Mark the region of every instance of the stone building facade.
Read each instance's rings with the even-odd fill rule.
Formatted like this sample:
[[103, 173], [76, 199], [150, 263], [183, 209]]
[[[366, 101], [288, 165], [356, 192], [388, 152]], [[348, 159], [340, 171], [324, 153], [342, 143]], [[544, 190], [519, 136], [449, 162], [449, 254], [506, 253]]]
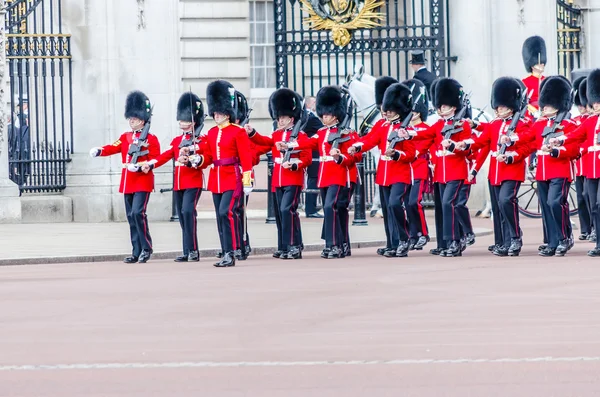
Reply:
[[[263, 131], [270, 129], [266, 100], [275, 87], [275, 66], [273, 0], [62, 0], [62, 31], [71, 34], [74, 139], [72, 160], [67, 166], [66, 190], [51, 195], [25, 194], [21, 197], [4, 172], [0, 173], [0, 221], [56, 221], [101, 222], [125, 219], [122, 197], [118, 192], [121, 159], [89, 158], [88, 149], [112, 142], [128, 127], [123, 115], [124, 101], [127, 93], [135, 89], [144, 90], [155, 106], [152, 130], [164, 148], [178, 132], [175, 117], [175, 105], [180, 94], [190, 89], [204, 99], [207, 83], [219, 78], [228, 80], [239, 90], [246, 93], [253, 108], [253, 123]], [[452, 0], [449, 9], [449, 55], [458, 57], [450, 66], [450, 74], [473, 92], [473, 104], [482, 107], [488, 103], [492, 81], [501, 75], [525, 76], [520, 53], [523, 40], [534, 33], [545, 37], [548, 48], [547, 74], [557, 73], [557, 8], [554, 0]], [[581, 66], [598, 65], [600, 55], [588, 44], [600, 35], [598, 24], [600, 0], [576, 0], [583, 10]], [[167, 220], [171, 214], [171, 195], [154, 193], [149, 209], [151, 219]], [[171, 169], [164, 167], [157, 171], [156, 190], [171, 187]], [[474, 192], [473, 207], [482, 202], [484, 182]], [[6, 163], [6, 150], [1, 150], [0, 160]], [[207, 118], [207, 128], [212, 125]]]

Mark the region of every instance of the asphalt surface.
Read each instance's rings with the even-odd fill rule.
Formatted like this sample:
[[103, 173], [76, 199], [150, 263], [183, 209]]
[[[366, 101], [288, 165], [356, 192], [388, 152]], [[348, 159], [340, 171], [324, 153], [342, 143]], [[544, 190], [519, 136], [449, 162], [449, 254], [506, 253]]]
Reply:
[[536, 255], [537, 234], [527, 229], [523, 256], [516, 258], [497, 258], [486, 252], [492, 236], [483, 237], [460, 258], [438, 258], [425, 252], [411, 253], [409, 258], [386, 259], [375, 256], [372, 249], [355, 250], [352, 257], [341, 260], [321, 260], [315, 252], [296, 262], [256, 256], [229, 269], [215, 269], [210, 258], [194, 264], [177, 264], [169, 260], [155, 260], [146, 264], [126, 265], [119, 262], [0, 267], [0, 396], [103, 396], [451, 396], [600, 396], [600, 260], [584, 256], [591, 243], [580, 243], [564, 258], [542, 258]]

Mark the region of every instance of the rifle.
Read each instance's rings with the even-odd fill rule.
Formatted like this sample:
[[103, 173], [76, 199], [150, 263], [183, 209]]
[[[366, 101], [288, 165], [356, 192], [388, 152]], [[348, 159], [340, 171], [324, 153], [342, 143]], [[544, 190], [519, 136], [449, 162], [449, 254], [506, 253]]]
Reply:
[[[522, 94], [519, 106], [519, 110], [513, 114], [513, 117], [511, 123], [508, 128], [505, 135], [509, 137], [513, 135], [515, 131], [519, 121], [526, 110], [528, 104], [533, 93], [533, 90], [528, 96], [526, 89]], [[507, 148], [507, 144], [502, 144], [498, 152], [503, 155], [506, 153]]]
[[445, 124], [441, 132], [444, 137], [444, 140], [448, 140], [455, 134], [463, 131], [462, 125], [462, 121], [470, 104], [470, 93], [463, 96], [462, 102], [462, 106], [460, 111], [455, 115], [453, 124]]
[[150, 110], [150, 116], [148, 120], [145, 124], [140, 136], [137, 141], [132, 143], [129, 147], [128, 154], [131, 158], [130, 163], [136, 165], [138, 162], [138, 158], [148, 154], [150, 152], [146, 149], [149, 143], [147, 141], [151, 124], [151, 120], [153, 111], [153, 106]]
[[[413, 104], [412, 108], [408, 115], [404, 118], [400, 126], [400, 129], [405, 129], [409, 126], [411, 121], [413, 117], [413, 113], [415, 110], [421, 99], [421, 98], [425, 98], [425, 88], [421, 87], [420, 94], [417, 98]], [[398, 130], [392, 130], [388, 136], [388, 148], [394, 149], [397, 144], [407, 139], [398, 135]], [[414, 88], [414, 84], [411, 88], [411, 94]]]
[[549, 145], [550, 138], [556, 138], [565, 134], [561, 131], [557, 131], [561, 125], [562, 121], [566, 118], [569, 113], [569, 109], [559, 113], [553, 121], [552, 125], [545, 127], [542, 133], [543, 141], [544, 145]]
[[349, 94], [346, 94], [347, 101], [347, 105], [344, 119], [338, 126], [338, 131], [329, 135], [328, 139], [328, 143], [330, 144], [332, 149], [338, 149], [340, 144], [348, 141], [350, 138], [348, 135], [350, 131], [349, 127], [354, 115], [354, 103], [351, 98]]
[[[302, 107], [301, 118], [296, 123], [293, 128], [289, 138], [286, 143], [297, 140], [299, 133], [303, 130], [306, 125], [308, 121], [308, 113], [304, 109], [304, 102], [302, 102], [301, 109]], [[288, 148], [285, 153], [283, 159], [283, 163], [290, 161], [291, 155], [299, 152], [299, 150], [295, 150]]]

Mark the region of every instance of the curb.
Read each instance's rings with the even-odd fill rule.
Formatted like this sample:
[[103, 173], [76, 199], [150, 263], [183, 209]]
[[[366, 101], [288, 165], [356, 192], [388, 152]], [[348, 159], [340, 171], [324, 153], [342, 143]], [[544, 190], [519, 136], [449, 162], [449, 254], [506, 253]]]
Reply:
[[[93, 262], [119, 262], [130, 253], [124, 253], [122, 254], [67, 256], [45, 257], [6, 259], [0, 259], [0, 266], [34, 265], [49, 264], [56, 264], [79, 263], [84, 262], [88, 263]], [[379, 247], [387, 243], [381, 240], [375, 240], [376, 241], [356, 242], [351, 244], [352, 249]], [[152, 259], [172, 259], [181, 254], [181, 251], [164, 251], [152, 253]], [[275, 251], [277, 247], [254, 247], [252, 251], [252, 256], [269, 255]], [[213, 259], [221, 249], [204, 249], [200, 251], [200, 258], [203, 259], [209, 258]], [[323, 244], [306, 244], [304, 251], [310, 252], [321, 251], [323, 248]], [[493, 231], [488, 229], [481, 229], [476, 232], [477, 237], [487, 236], [493, 234]], [[429, 242], [436, 242], [435, 236]]]

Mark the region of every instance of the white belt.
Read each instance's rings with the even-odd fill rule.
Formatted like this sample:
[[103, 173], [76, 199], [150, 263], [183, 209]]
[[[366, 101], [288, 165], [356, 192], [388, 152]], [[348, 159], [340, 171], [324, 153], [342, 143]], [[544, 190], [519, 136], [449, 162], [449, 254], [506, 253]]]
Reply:
[[436, 150], [436, 155], [439, 157], [454, 155], [456, 155], [452, 152], [443, 150], [438, 150], [437, 152]]
[[540, 156], [549, 155], [550, 155], [550, 152], [546, 152], [541, 150], [537, 150], [536, 155]]
[[596, 145], [594, 146], [589, 146], [588, 148], [588, 152], [593, 152], [600, 151], [600, 145]]
[[[290, 158], [288, 162], [291, 164], [298, 164], [301, 162], [300, 159], [296, 158]], [[283, 158], [279, 157], [278, 157], [274, 159], [274, 160], [276, 164], [282, 164], [283, 162]]]
[[319, 160], [322, 162], [325, 162], [334, 161], [334, 158], [331, 156], [320, 156]]
[[[517, 155], [517, 152], [513, 151], [507, 151], [503, 154], [506, 156], [513, 156]], [[502, 154], [497, 151], [494, 151], [490, 153], [492, 157], [497, 157], [497, 156]]]
[[391, 161], [393, 160], [392, 157], [386, 156], [387, 155], [382, 155], [381, 157], [380, 155], [380, 160], [383, 161]]

